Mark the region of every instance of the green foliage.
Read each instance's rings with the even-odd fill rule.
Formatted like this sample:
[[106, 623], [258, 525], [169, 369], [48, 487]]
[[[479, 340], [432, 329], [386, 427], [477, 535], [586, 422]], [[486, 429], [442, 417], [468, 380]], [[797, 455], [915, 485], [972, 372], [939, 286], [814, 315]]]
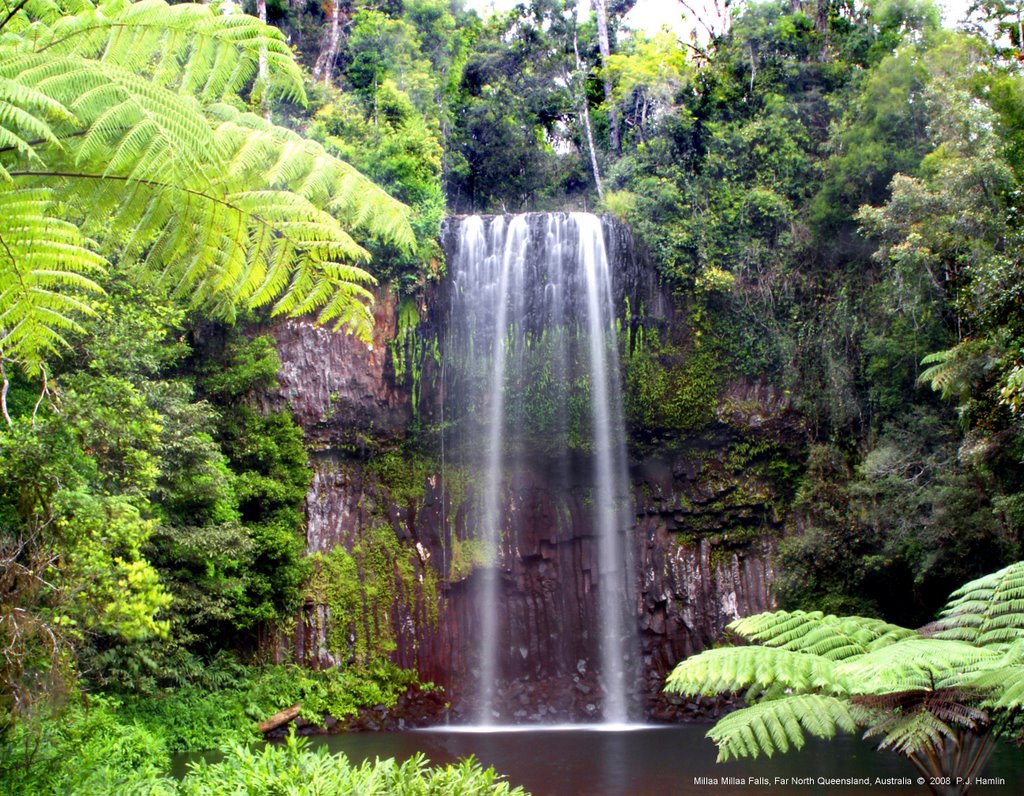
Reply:
[[172, 793], [164, 776], [170, 764], [170, 750], [160, 728], [151, 728], [120, 716], [118, 700], [98, 696], [82, 702], [71, 704], [57, 716], [22, 725], [0, 746], [0, 785], [6, 792], [45, 795], [103, 793]]
[[77, 429], [53, 416], [33, 424], [27, 417], [0, 431], [0, 553], [3, 557], [3, 587], [0, 610], [6, 654], [0, 670], [0, 728], [30, 710], [36, 699], [45, 699], [45, 693], [35, 693], [35, 687], [66, 674], [74, 651], [86, 634], [125, 641], [167, 634], [168, 624], [157, 616], [171, 601], [150, 563], [143, 557], [143, 548], [153, 530], [153, 522], [141, 515], [138, 488], [145, 483], [129, 482], [129, 495], [110, 494], [101, 456], [94, 457]]
[[223, 16], [208, 6], [108, 0], [65, 8], [53, 4], [20, 3], [6, 19], [0, 70], [0, 200], [4, 205], [0, 267], [0, 351], [30, 374], [67, 343], [66, 334], [80, 331], [98, 291], [97, 279], [110, 255], [146, 267], [194, 304], [233, 319], [238, 306], [273, 306], [276, 312], [298, 315], [318, 311], [320, 318], [368, 335], [371, 276], [356, 265], [368, 255], [349, 235], [349, 229], [408, 248], [413, 239], [405, 208], [344, 163], [294, 133], [230, 106], [252, 82], [261, 59], [273, 68], [264, 96], [305, 100], [300, 71], [280, 33], [247, 16]]
[[732, 714], [719, 721], [707, 735], [719, 746], [718, 762], [725, 762], [731, 758], [756, 757], [763, 753], [770, 758], [776, 751], [784, 753], [791, 749], [803, 749], [806, 735], [827, 739], [833, 738], [838, 731], [853, 732], [856, 727], [856, 721], [847, 702], [839, 698], [816, 694], [801, 694], [760, 703]]
[[968, 583], [953, 592], [950, 600], [936, 624], [934, 634], [936, 638], [957, 639], [981, 646], [1015, 643], [1024, 637], [1024, 619], [1021, 608], [1024, 597], [1024, 567], [1017, 563]]
[[325, 632], [328, 650], [336, 660], [367, 665], [385, 658], [396, 646], [394, 612], [401, 603], [415, 616], [419, 604], [426, 607], [420, 621], [436, 621], [435, 584], [432, 569], [420, 566], [417, 551], [397, 537], [393, 528], [384, 521], [378, 521], [363, 534], [349, 551], [340, 545], [312, 556], [313, 573], [305, 587], [306, 594], [315, 604], [327, 607]]
[[830, 445], [812, 450], [809, 465], [793, 507], [804, 526], [780, 545], [779, 595], [782, 606], [793, 608], [821, 605], [831, 611], [847, 611], [878, 615], [904, 624], [919, 625], [931, 619], [944, 597], [965, 576], [980, 575], [1011, 560], [1019, 548], [1018, 533], [978, 484], [994, 485], [995, 480], [968, 460], [953, 423], [932, 410], [919, 409], [912, 415], [883, 428], [871, 447], [860, 455], [860, 464], [851, 468], [851, 456]]
[[647, 332], [644, 337], [642, 346], [637, 346], [625, 361], [624, 402], [627, 417], [635, 436], [692, 433], [699, 430], [713, 419], [720, 392], [727, 376], [729, 365], [729, 354], [720, 338], [713, 332], [695, 339], [686, 346], [661, 341], [655, 332]]
[[513, 788], [490, 768], [485, 769], [473, 758], [442, 768], [429, 768], [423, 755], [416, 755], [400, 765], [393, 758], [354, 766], [342, 755], [332, 756], [323, 748], [310, 752], [303, 740], [291, 737], [284, 746], [268, 746], [259, 753], [240, 747], [232, 748], [223, 761], [212, 764], [202, 762], [195, 766], [181, 783], [180, 793], [201, 796], [235, 793], [240, 788], [253, 796], [277, 794], [285, 787], [289, 793], [313, 795], [326, 792], [353, 793], [383, 796], [396, 793], [441, 796], [451, 793], [504, 796], [526, 796], [522, 788]]
[[[221, 792], [218, 788], [269, 787], [281, 781], [267, 782], [258, 771], [237, 765], [242, 759], [265, 762], [268, 756], [279, 762], [275, 745], [256, 751], [250, 746], [260, 739], [256, 723], [297, 702], [308, 719], [319, 722], [326, 713], [343, 719], [378, 704], [393, 706], [399, 696], [417, 683], [414, 674], [380, 662], [366, 669], [335, 669], [321, 673], [288, 666], [242, 668], [222, 656], [203, 672], [204, 685], [185, 686], [147, 696], [91, 696], [71, 703], [58, 714], [20, 725], [0, 747], [0, 787], [6, 792], [44, 794]], [[167, 776], [171, 753], [218, 749], [226, 753], [223, 763], [199, 765], [183, 784]], [[462, 766], [432, 774], [439, 782], [471, 785], [478, 780]], [[305, 751], [299, 755], [295, 787], [312, 787], [300, 775], [311, 752]], [[343, 758], [331, 758], [322, 750], [315, 754], [325, 768], [345, 764]], [[287, 747], [293, 753], [301, 752], [292, 739]], [[429, 793], [447, 793], [441, 784]]]
[[[1024, 622], [1020, 592], [1024, 561], [965, 585], [953, 593], [933, 636], [870, 619], [788, 611], [761, 614], [733, 622], [728, 629], [756, 645], [712, 649], [679, 663], [666, 682], [666, 690], [690, 695], [744, 691], [749, 705], [721, 719], [708, 734], [719, 746], [719, 761], [803, 747], [805, 733], [825, 738], [863, 728], [866, 737], [881, 737], [880, 748], [892, 748], [911, 760], [920, 772], [935, 776], [963, 777], [980, 772], [996, 738], [1021, 704], [1021, 690], [1013, 674], [1022, 664]], [[972, 758], [956, 754], [959, 748], [972, 748]]]

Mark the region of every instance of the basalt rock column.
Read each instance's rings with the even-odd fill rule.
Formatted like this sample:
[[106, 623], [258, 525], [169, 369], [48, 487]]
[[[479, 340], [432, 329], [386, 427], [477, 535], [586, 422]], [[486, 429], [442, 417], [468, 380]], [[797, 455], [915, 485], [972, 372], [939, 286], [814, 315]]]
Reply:
[[[454, 221], [449, 316], [444, 351], [447, 374], [445, 432], [449, 450], [473, 471], [475, 538], [467, 541], [477, 567], [474, 602], [479, 608], [474, 641], [478, 723], [489, 724], [496, 713], [495, 684], [514, 677], [511, 664], [517, 654], [526, 660], [533, 654], [519, 629], [503, 621], [500, 603], [521, 528], [534, 508], [516, 501], [524, 473], [543, 473], [555, 505], [568, 505], [574, 495], [586, 505], [584, 536], [596, 539], [597, 560], [587, 587], [596, 591], [583, 613], [564, 626], [580, 627], [600, 670], [604, 720], [618, 723], [629, 718], [629, 673], [635, 662], [635, 622], [630, 613], [635, 576], [629, 539], [633, 515], [626, 466], [612, 283], [601, 220], [585, 213], [462, 218]], [[537, 662], [537, 666], [555, 674], [568, 674], [581, 663], [570, 652], [562, 660]], [[550, 600], [568, 605], [579, 602], [554, 593]], [[579, 639], [565, 639], [566, 646], [579, 649]], [[551, 627], [551, 637], [565, 628]]]

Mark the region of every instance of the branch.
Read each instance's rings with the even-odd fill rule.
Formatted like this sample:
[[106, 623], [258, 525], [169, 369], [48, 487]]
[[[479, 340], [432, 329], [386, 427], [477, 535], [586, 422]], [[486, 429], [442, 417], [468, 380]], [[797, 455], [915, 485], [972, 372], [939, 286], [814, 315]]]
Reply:
[[21, 0], [7, 15], [0, 24], [0, 29], [1, 31], [21, 9], [27, 4], [28, 0]]

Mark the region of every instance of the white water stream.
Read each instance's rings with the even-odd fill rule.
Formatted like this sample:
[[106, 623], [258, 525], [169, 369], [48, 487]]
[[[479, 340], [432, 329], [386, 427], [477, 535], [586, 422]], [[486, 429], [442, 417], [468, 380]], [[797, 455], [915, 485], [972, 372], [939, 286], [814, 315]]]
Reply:
[[[611, 271], [600, 218], [584, 213], [484, 217], [474, 216], [458, 221], [455, 253], [450, 264], [453, 281], [452, 318], [463, 356], [479, 375], [476, 395], [464, 397], [484, 418], [483, 451], [478, 461], [481, 517], [478, 537], [485, 550], [477, 646], [478, 726], [494, 724], [496, 685], [500, 681], [503, 637], [500, 619], [503, 555], [512, 522], [505, 496], [511, 467], [524, 455], [521, 440], [523, 398], [537, 372], [524, 370], [527, 348], [550, 358], [543, 365], [559, 398], [553, 411], [554, 439], [569, 440], [568, 400], [581, 381], [589, 395], [589, 417], [585, 419], [592, 438], [575, 443], [590, 455], [592, 470], [591, 520], [598, 546], [597, 627], [590, 630], [597, 637], [599, 676], [604, 694], [602, 719], [619, 725], [629, 720], [627, 663], [635, 646], [635, 630], [630, 627], [628, 579], [632, 570], [627, 533], [630, 526], [630, 507]], [[560, 455], [564, 472], [570, 467], [568, 452]]]

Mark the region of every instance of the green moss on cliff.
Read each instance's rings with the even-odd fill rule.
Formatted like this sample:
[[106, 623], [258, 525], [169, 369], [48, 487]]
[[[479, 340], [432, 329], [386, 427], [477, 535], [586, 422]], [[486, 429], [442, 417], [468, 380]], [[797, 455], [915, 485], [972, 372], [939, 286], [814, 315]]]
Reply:
[[627, 420], [636, 437], [649, 437], [664, 434], [691, 434], [712, 422], [720, 393], [730, 373], [730, 353], [723, 340], [715, 334], [694, 335], [686, 346], [662, 340], [654, 330], [648, 330], [642, 336], [634, 335], [634, 349], [625, 362], [625, 386], [624, 401]]
[[400, 541], [390, 525], [378, 522], [349, 551], [340, 545], [325, 553], [312, 555], [314, 571], [306, 587], [306, 598], [328, 608], [326, 635], [328, 650], [338, 660], [365, 664], [387, 657], [396, 647], [395, 627], [391, 612], [399, 605], [423, 620], [436, 623], [436, 580], [431, 569], [418, 559], [418, 550]]

